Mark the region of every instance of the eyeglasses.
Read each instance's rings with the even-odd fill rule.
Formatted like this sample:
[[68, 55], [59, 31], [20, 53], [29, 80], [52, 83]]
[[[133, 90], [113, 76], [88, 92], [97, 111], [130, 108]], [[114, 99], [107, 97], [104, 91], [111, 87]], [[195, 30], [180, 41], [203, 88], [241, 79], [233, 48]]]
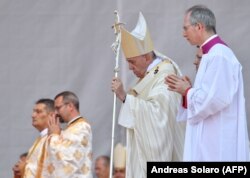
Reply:
[[187, 31], [190, 26], [196, 26], [196, 22], [195, 24], [191, 24], [184, 26], [183, 25], [183, 30], [186, 31]]
[[62, 107], [68, 104], [69, 103], [65, 103], [59, 106], [55, 106], [55, 110], [59, 111]]

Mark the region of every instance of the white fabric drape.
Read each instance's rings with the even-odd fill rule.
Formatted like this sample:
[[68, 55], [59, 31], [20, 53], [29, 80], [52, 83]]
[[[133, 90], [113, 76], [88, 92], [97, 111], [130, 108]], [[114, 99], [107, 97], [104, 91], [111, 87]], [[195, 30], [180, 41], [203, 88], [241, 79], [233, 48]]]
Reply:
[[185, 140], [184, 161], [249, 161], [249, 147], [245, 109], [245, 102], [242, 76], [241, 72], [242, 68], [237, 59], [229, 48], [224, 45], [218, 44], [211, 48], [208, 54], [204, 54], [202, 58], [195, 82], [194, 87], [189, 90], [187, 98], [188, 108], [186, 109], [181, 108], [178, 116], [178, 120], [187, 120], [187, 130]]
[[127, 128], [127, 140], [126, 171], [126, 178], [142, 178], [146, 177], [146, 165], [148, 161], [181, 161], [182, 159], [184, 141], [185, 127], [185, 123], [177, 123], [176, 118], [178, 107], [181, 97], [179, 94], [166, 90], [166, 86], [164, 83], [164, 79], [166, 75], [175, 73], [173, 65], [169, 62], [163, 61], [149, 71], [147, 75], [132, 88], [133, 91], [136, 95], [127, 94], [126, 100], [121, 110], [119, 117], [119, 124]]

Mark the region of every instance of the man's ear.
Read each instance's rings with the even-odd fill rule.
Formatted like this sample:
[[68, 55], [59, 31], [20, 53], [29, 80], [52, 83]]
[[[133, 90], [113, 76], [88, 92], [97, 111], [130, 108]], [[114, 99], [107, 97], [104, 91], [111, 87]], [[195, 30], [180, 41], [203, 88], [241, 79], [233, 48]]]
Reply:
[[205, 29], [205, 28], [204, 24], [200, 23], [196, 23], [196, 27], [200, 30]]
[[73, 109], [74, 107], [73, 103], [69, 102], [71, 103], [68, 103], [68, 107], [70, 107], [70, 109]]

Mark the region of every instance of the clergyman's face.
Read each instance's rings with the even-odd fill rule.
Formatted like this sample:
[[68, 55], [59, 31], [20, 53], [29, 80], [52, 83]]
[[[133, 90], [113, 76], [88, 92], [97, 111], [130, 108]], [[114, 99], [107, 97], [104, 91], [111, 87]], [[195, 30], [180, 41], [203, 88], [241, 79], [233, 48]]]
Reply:
[[67, 110], [68, 104], [69, 103], [64, 103], [63, 98], [62, 96], [58, 96], [60, 97], [56, 98], [54, 102], [55, 102], [54, 106], [55, 105], [56, 116], [59, 117], [60, 122], [62, 123], [64, 122], [68, 122], [69, 114]]
[[129, 69], [133, 71], [133, 72], [138, 78], [142, 78], [144, 77], [147, 70], [148, 64], [147, 65], [147, 60], [145, 55], [140, 55], [142, 56], [131, 57], [133, 58], [128, 58], [127, 60], [129, 67]]
[[96, 159], [95, 166], [95, 173], [97, 177], [98, 178], [105, 178], [109, 177], [109, 166], [105, 166], [104, 160], [102, 159], [98, 159], [97, 161]]
[[195, 66], [197, 72], [201, 61], [202, 55], [202, 50], [199, 48], [197, 48], [196, 55], [195, 59], [193, 63]]
[[198, 28], [196, 24], [191, 24], [190, 21], [190, 13], [186, 14], [184, 18], [183, 29], [183, 35], [186, 39], [191, 45], [200, 45], [199, 42], [199, 37], [198, 39], [199, 32], [197, 28]]
[[126, 172], [125, 168], [114, 168], [114, 178], [125, 178], [125, 174]]
[[32, 125], [37, 129], [40, 131], [41, 131], [48, 127], [48, 122], [49, 114], [50, 114], [46, 109], [46, 105], [42, 103], [38, 103], [40, 104], [35, 104], [34, 109], [33, 107], [32, 118]]

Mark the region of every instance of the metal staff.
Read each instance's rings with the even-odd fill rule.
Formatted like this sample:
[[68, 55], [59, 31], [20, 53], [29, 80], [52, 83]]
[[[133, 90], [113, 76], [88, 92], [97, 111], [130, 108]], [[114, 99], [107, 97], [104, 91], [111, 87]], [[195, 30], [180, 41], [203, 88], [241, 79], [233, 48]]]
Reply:
[[[122, 23], [121, 23], [119, 18], [118, 11], [116, 10], [114, 11], [115, 17], [115, 22], [113, 26], [111, 27], [115, 30], [114, 31], [116, 38], [115, 42], [111, 45], [111, 47], [116, 56], [115, 61], [116, 61], [114, 70], [115, 76], [116, 77], [118, 77], [119, 67], [119, 55], [121, 43], [121, 39], [120, 26], [124, 24]], [[111, 148], [110, 165], [110, 171], [109, 178], [112, 178], [113, 168], [113, 156], [114, 138], [115, 127], [116, 111], [116, 100], [117, 98], [115, 93], [114, 92], [113, 109], [112, 127]]]

